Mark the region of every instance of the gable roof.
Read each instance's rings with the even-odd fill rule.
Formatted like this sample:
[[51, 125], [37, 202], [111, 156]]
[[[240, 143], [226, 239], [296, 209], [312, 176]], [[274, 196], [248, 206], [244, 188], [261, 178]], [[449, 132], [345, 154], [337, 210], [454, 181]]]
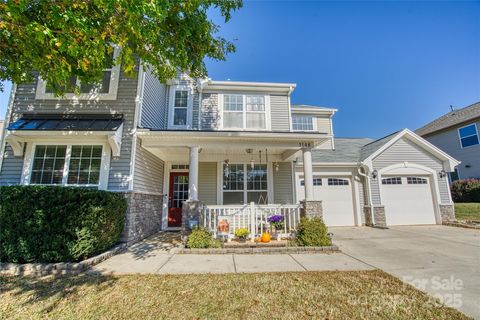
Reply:
[[[335, 150], [322, 150], [318, 149], [316, 150], [312, 150], [312, 163], [357, 163], [359, 159], [361, 148], [366, 144], [372, 141], [372, 139], [366, 138], [334, 138]], [[299, 160], [302, 161], [303, 160], [300, 156]]]
[[458, 110], [454, 110], [440, 117], [420, 128], [415, 131], [418, 135], [424, 136], [428, 135], [433, 133], [467, 121], [472, 120], [476, 118], [480, 118], [480, 101], [471, 105]]
[[360, 159], [361, 161], [365, 159], [384, 145], [394, 138], [396, 134], [397, 134], [401, 131], [395, 131], [395, 132], [376, 140], [369, 143], [363, 146], [360, 152]]
[[400, 139], [404, 137], [408, 138], [412, 142], [419, 146], [443, 161], [446, 169], [448, 168], [450, 172], [454, 171], [455, 166], [461, 163], [455, 159], [429, 142], [413, 132], [408, 129], [403, 129], [403, 130], [380, 139], [371, 144], [377, 146], [376, 150], [366, 157], [367, 158], [362, 159], [362, 163], [372, 169], [372, 160], [391, 146]]

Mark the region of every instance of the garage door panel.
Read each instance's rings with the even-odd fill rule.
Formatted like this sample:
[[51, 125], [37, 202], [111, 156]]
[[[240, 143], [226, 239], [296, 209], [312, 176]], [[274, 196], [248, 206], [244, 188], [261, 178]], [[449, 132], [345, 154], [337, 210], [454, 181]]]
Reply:
[[[314, 188], [314, 200], [322, 201], [323, 213], [323, 217], [324, 221], [327, 226], [355, 226], [354, 204], [353, 200], [351, 180], [344, 177], [322, 177], [321, 185], [317, 182]], [[297, 185], [297, 196], [299, 200], [304, 199], [304, 187], [302, 183], [303, 177], [300, 177], [299, 182]], [[330, 182], [335, 185], [329, 185], [329, 180], [330, 179], [335, 179]], [[348, 183], [348, 185], [341, 185], [341, 183]], [[344, 182], [338, 180], [345, 180], [348, 182]], [[319, 179], [316, 175], [315, 178]]]
[[386, 221], [387, 225], [404, 225], [427, 224], [436, 224], [435, 218], [434, 205], [431, 185], [428, 177], [406, 176], [402, 177], [385, 177], [382, 181], [382, 193], [381, 191], [382, 202], [385, 206]]

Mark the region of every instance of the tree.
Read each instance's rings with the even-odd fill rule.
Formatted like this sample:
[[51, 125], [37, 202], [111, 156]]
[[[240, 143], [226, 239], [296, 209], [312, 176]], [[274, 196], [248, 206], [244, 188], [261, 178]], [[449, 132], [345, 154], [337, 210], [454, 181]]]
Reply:
[[110, 58], [114, 46], [121, 48], [119, 56], [114, 60], [115, 65], [121, 61], [122, 70], [128, 75], [133, 76], [137, 71], [138, 58], [144, 66], [150, 65], [159, 79], [163, 81], [173, 78], [178, 70], [187, 71], [194, 77], [206, 76], [206, 67], [204, 61], [206, 57], [216, 60], [225, 60], [227, 55], [235, 50], [234, 44], [217, 35], [220, 28], [207, 17], [208, 9], [216, 8], [227, 23], [231, 19], [231, 14], [242, 6], [242, 0], [0, 0], [0, 80], [8, 80], [17, 83], [31, 82], [37, 74], [47, 81], [57, 95], [61, 95], [69, 90], [78, 90], [71, 80], [72, 76], [76, 76], [82, 83], [95, 83], [101, 80], [103, 70], [113, 63]]

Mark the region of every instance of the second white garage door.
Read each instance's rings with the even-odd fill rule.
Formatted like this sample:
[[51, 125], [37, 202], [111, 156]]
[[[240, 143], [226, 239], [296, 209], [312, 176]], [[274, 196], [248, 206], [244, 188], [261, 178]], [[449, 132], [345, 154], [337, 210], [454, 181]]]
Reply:
[[387, 225], [407, 225], [436, 224], [435, 216], [434, 205], [430, 180], [427, 176], [392, 176], [390, 177], [382, 177], [381, 194], [382, 201], [385, 206], [386, 222]]
[[[314, 176], [314, 200], [322, 200], [323, 212], [323, 217], [324, 221], [327, 226], [355, 226], [354, 205], [351, 181], [349, 178], [339, 177], [326, 177]], [[303, 176], [300, 176], [297, 180], [297, 200], [304, 200], [304, 184]]]

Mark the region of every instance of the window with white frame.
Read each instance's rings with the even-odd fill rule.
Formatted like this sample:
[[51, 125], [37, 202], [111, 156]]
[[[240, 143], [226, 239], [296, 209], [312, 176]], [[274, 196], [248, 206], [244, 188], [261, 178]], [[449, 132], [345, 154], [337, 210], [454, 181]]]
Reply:
[[[322, 186], [322, 178], [317, 176], [314, 176], [313, 179], [313, 185], [316, 186]], [[304, 186], [305, 184], [305, 182], [302, 175], [300, 182], [301, 186]]]
[[402, 184], [402, 182], [401, 177], [392, 177], [390, 178], [386, 178], [382, 179], [382, 184], [385, 185], [397, 185]]
[[[120, 65], [114, 65], [114, 62], [119, 53], [119, 49], [115, 48], [112, 52], [106, 54], [107, 56], [107, 67], [103, 71], [102, 79], [97, 83], [89, 84], [83, 83], [75, 76], [70, 77], [70, 82], [72, 86], [78, 86], [80, 90], [79, 94], [72, 92], [66, 92], [65, 97], [70, 98], [75, 97], [81, 99], [88, 99], [95, 98], [108, 100], [112, 100], [116, 99], [119, 79]], [[36, 98], [41, 99], [51, 99], [56, 98], [53, 92], [53, 88], [47, 83], [41, 79], [39, 79], [36, 92]]]
[[223, 192], [223, 204], [241, 204], [253, 202], [263, 204], [268, 203], [268, 197], [267, 164], [255, 164], [253, 167], [249, 164], [229, 164], [228, 167], [224, 163]]
[[348, 186], [349, 184], [349, 180], [345, 179], [335, 178], [328, 178], [328, 185], [331, 186]]
[[408, 178], [407, 176], [407, 184], [426, 184], [428, 183], [426, 178], [418, 177], [413, 177], [409, 176]]
[[268, 125], [267, 114], [267, 105], [266, 96], [259, 95], [224, 94], [223, 97], [223, 114], [222, 127], [225, 129], [239, 129], [262, 130], [267, 129]]
[[30, 184], [63, 185], [76, 185], [97, 187], [100, 183], [100, 179], [103, 149], [102, 145], [36, 145], [34, 151], [30, 180]]
[[314, 117], [309, 115], [292, 115], [292, 130], [295, 131], [314, 131], [316, 128], [314, 121]]
[[479, 143], [479, 139], [476, 124], [472, 124], [458, 129], [461, 144], [462, 148], [463, 148], [480, 144]]
[[188, 91], [186, 90], [176, 90], [175, 92], [173, 110], [173, 125], [176, 126], [186, 126], [187, 124], [188, 110]]

